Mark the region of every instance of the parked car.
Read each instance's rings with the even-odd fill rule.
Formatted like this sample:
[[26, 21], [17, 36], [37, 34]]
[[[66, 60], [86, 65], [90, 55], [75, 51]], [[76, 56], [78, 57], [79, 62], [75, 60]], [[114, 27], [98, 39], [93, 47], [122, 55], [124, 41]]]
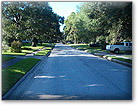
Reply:
[[113, 52], [117, 54], [120, 52], [118, 51], [132, 51], [132, 42], [121, 42], [120, 45], [108, 45], [106, 46], [106, 50]]
[[89, 44], [90, 47], [100, 47], [102, 45], [98, 43], [95, 44]]
[[66, 41], [67, 44], [74, 44], [74, 42], [70, 41]]
[[31, 43], [31, 41], [25, 40], [23, 40], [22, 43]]

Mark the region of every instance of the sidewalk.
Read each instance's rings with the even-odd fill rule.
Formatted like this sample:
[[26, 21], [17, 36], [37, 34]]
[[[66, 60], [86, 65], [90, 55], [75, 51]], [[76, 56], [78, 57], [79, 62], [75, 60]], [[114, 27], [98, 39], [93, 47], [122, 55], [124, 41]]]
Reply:
[[114, 62], [122, 64], [127, 66], [132, 67], [132, 64], [122, 61], [114, 59], [110, 58], [112, 57], [106, 57], [109, 56], [115, 56], [119, 58], [129, 59], [132, 60], [132, 57], [127, 57], [123, 56], [127, 54], [111, 54], [103, 52], [99, 52], [101, 53], [93, 53], [93, 55], [100, 56], [101, 56], [106, 59], [111, 61], [115, 61]]
[[[6, 69], [7, 67], [11, 66], [16, 63], [22, 60], [22, 59], [29, 58], [33, 58], [40, 59], [40, 60], [44, 59], [45, 56], [36, 56], [35, 54], [40, 51], [46, 49], [46, 47], [43, 48], [38, 50], [31, 53], [32, 54], [27, 54], [23, 56], [21, 55], [3, 55], [1, 56], [6, 56], [17, 57], [13, 59], [5, 62], [3, 63], [2, 64], [2, 69]], [[50, 54], [45, 55], [47, 56]]]
[[2, 64], [2, 69], [6, 69], [7, 67], [11, 66], [16, 63], [22, 60], [22, 59], [29, 58], [43, 59], [44, 56], [35, 56], [34, 54], [44, 49], [45, 49], [45, 47], [43, 48], [31, 53], [32, 54], [26, 54], [25, 56], [13, 55], [3, 55], [1, 56], [6, 56], [17, 57], [15, 58], [10, 60], [3, 63]]
[[125, 57], [126, 55], [130, 55], [128, 54], [116, 54], [103, 52], [99, 52], [101, 53], [94, 53], [94, 55], [105, 56], [115, 56], [121, 58], [128, 59], [132, 60], [132, 57]]
[[[132, 67], [132, 64], [122, 61], [110, 58], [111, 57], [106, 57], [109, 56], [115, 56], [119, 58], [129, 59], [132, 60], [132, 56], [130, 57], [124, 57], [131, 54], [120, 54], [108, 53], [100, 51], [98, 52], [100, 53], [93, 53], [86, 51], [83, 52], [87, 52], [96, 56], [100, 56], [105, 59], [118, 63], [131, 67]], [[80, 49], [76, 48], [74, 48], [78, 50]], [[96, 50], [95, 49], [95, 51], [96, 51]]]

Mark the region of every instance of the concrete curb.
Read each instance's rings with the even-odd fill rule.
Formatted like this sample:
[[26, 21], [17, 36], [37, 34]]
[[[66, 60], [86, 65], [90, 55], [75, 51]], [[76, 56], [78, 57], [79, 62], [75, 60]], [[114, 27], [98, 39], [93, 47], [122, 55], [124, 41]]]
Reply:
[[[129, 67], [132, 67], [132, 64], [125, 62], [114, 59], [113, 59], [102, 54], [102, 55], [97, 54], [95, 53], [91, 53], [87, 51], [83, 51], [91, 54], [92, 54], [99, 57], [99, 56], [103, 56], [101, 58], [107, 59], [107, 60], [115, 62]], [[78, 50], [80, 49], [77, 48], [71, 47]], [[80, 51], [82, 51], [81, 49]]]
[[[41, 60], [42, 61], [40, 61], [30, 70], [22, 77], [21, 78], [18, 82], [17, 80], [17, 83], [5, 94], [2, 98], [2, 100], [6, 100], [12, 93], [15, 89], [17, 89], [18, 86], [28, 77], [30, 73], [34, 72], [35, 68], [41, 64], [42, 64], [42, 62], [46, 59], [47, 61], [48, 56], [49, 56], [53, 49], [52, 49], [47, 53], [48, 54], [44, 56]], [[53, 46], [53, 48], [54, 48], [54, 47]]]
[[103, 58], [117, 63], [122, 64], [129, 67], [132, 67], [132, 64], [118, 60], [110, 58], [112, 57], [103, 56]]

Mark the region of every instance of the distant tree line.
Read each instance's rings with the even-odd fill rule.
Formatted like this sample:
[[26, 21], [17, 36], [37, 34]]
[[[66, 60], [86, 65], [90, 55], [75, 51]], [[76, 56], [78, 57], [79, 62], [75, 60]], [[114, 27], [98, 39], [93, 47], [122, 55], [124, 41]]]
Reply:
[[105, 42], [111, 44], [119, 43], [121, 41], [132, 41], [132, 2], [86, 2], [79, 7], [79, 11], [76, 13], [72, 12], [65, 22], [64, 33], [64, 38], [68, 41], [72, 41], [76, 43], [81, 42], [94, 42], [92, 43], [99, 42]]
[[53, 12], [51, 7], [49, 6], [48, 2], [8, 2], [4, 1], [3, 3], [2, 1], [2, 40], [8, 42], [6, 43], [10, 42], [14, 40], [20, 40], [18, 41], [27, 40], [25, 39], [33, 41], [33, 46], [36, 46], [37, 41], [40, 40], [44, 41], [55, 42], [62, 39], [62, 34], [60, 31], [59, 26], [60, 28], [60, 23], [63, 24], [64, 22], [64, 17], [62, 17], [58, 15]]

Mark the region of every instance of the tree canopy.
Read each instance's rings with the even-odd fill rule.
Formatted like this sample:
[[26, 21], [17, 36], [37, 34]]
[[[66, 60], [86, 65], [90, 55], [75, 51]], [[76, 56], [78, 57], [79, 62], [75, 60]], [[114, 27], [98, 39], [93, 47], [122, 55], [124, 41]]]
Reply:
[[62, 38], [62, 34], [59, 29], [60, 25], [60, 23], [63, 24], [64, 22], [64, 17], [62, 17], [58, 15], [53, 12], [51, 7], [49, 6], [48, 2], [8, 2], [4, 1], [6, 2], [2, 2], [2, 40], [6, 40], [5, 41], [13, 39], [16, 40], [31, 40], [35, 38], [39, 39], [37, 40], [50, 41], [56, 41], [61, 39]]
[[79, 8], [79, 12], [75, 13], [71, 13], [71, 15], [65, 20], [65, 24], [64, 33], [66, 36], [66, 40], [70, 40], [76, 42], [74, 43], [83, 42], [93, 42], [93, 43], [102, 41], [102, 40], [108, 43], [113, 44], [122, 41], [131, 41], [132, 39], [132, 2], [87, 2], [80, 6]]

